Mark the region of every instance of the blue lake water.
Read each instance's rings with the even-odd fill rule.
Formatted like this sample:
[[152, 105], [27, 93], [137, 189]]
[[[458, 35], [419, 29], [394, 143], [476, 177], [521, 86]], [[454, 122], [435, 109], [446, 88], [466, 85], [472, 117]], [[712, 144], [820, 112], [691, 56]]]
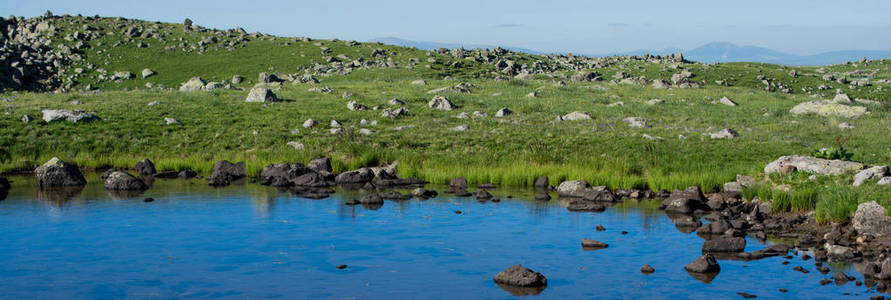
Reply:
[[[491, 281], [496, 273], [518, 263], [547, 276], [549, 286], [535, 298], [742, 298], [735, 293], [744, 292], [766, 298], [838, 299], [843, 297], [864, 298], [876, 293], [864, 286], [819, 284], [820, 279], [834, 276], [817, 273], [813, 260], [774, 258], [753, 261], [719, 260], [721, 271], [709, 284], [691, 277], [682, 267], [701, 255], [701, 237], [679, 231], [653, 203], [626, 202], [600, 213], [576, 213], [567, 211], [558, 200], [535, 202], [533, 191], [501, 189], [492, 192], [503, 201], [482, 203], [470, 198], [457, 198], [447, 195], [428, 200], [388, 201], [377, 210], [343, 204], [359, 195], [343, 191], [323, 200], [304, 199], [276, 189], [252, 184], [211, 189], [201, 181], [156, 181], [150, 191], [130, 197], [108, 194], [99, 183], [65, 194], [39, 192], [35, 187], [17, 185], [0, 204], [0, 299], [70, 299], [223, 298], [246, 299], [269, 298], [330, 298], [393, 299], [431, 298], [464, 299], [515, 297]], [[582, 237], [608, 242], [607, 249], [584, 252], [580, 245]], [[766, 245], [749, 237], [746, 251], [760, 250]], [[852, 266], [831, 266], [863, 280]], [[646, 263], [657, 270], [648, 276], [638, 271]], [[805, 275], [792, 269], [800, 265], [811, 272]], [[594, 231], [597, 224], [603, 225], [607, 231]], [[153, 197], [155, 202], [143, 202], [144, 197]], [[21, 183], [32, 178], [12, 178]]]

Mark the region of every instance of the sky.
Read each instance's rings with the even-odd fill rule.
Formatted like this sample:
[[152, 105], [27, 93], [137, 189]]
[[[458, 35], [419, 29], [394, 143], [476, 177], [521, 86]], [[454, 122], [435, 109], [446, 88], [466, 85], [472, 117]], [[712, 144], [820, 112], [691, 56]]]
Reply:
[[117, 0], [0, 0], [0, 14], [30, 17], [41, 15], [47, 10], [57, 14], [116, 16], [156, 21], [177, 22], [189, 17], [198, 25], [221, 29], [241, 27], [249, 31], [286, 36], [301, 36], [366, 41], [381, 37], [396, 37], [409, 40], [465, 44], [499, 45], [526, 48], [546, 52], [565, 52], [589, 54], [611, 53], [645, 49], [681, 48], [689, 50], [710, 42], [724, 42], [765, 47], [798, 55], [807, 55], [836, 50], [891, 50], [891, 0], [769, 0], [726, 1], [718, 0], [695, 0], [675, 1], [653, 0], [590, 1], [580, 0], [552, 1], [454, 0], [422, 1], [393, 0], [255, 1], [238, 0], [200, 1], [147, 0], [139, 1]]

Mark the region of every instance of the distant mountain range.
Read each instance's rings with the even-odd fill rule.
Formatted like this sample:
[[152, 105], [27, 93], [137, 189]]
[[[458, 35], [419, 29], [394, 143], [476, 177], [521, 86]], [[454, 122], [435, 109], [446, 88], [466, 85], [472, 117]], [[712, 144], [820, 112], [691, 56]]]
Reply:
[[[862, 58], [875, 59], [891, 58], [891, 51], [881, 50], [852, 50], [834, 51], [811, 55], [796, 55], [756, 46], [740, 46], [725, 42], [713, 42], [694, 49], [684, 51], [678, 48], [671, 48], [651, 50], [640, 50], [603, 54], [579, 54], [594, 57], [599, 57], [617, 55], [641, 55], [646, 54], [661, 55], [682, 52], [686, 59], [705, 63], [724, 62], [756, 62], [789, 65], [825, 65], [840, 64], [850, 61], [855, 61]], [[380, 42], [385, 44], [417, 48], [427, 50], [433, 50], [441, 48], [453, 49], [462, 46], [467, 49], [482, 48], [494, 48], [494, 45], [464, 44], [416, 41], [406, 40], [398, 38], [389, 37], [374, 39], [370, 42]], [[501, 46], [506, 49], [533, 54], [539, 54], [544, 52], [519, 47]]]

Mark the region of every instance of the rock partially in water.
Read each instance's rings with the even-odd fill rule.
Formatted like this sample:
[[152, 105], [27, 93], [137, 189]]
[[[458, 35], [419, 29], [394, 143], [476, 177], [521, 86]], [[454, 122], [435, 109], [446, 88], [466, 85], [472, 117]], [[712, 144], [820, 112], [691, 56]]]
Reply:
[[705, 241], [702, 246], [702, 253], [720, 253], [737, 252], [741, 252], [745, 249], [746, 241], [743, 237], [722, 237]]
[[135, 170], [136, 170], [138, 175], [143, 176], [151, 176], [157, 173], [155, 166], [152, 161], [147, 158], [143, 160], [138, 162], [135, 166]]
[[606, 243], [590, 239], [583, 239], [581, 243], [583, 248], [590, 249], [601, 249], [609, 247]]
[[640, 270], [643, 273], [647, 275], [651, 274], [655, 272], [655, 269], [651, 266], [649, 264], [645, 264], [647, 265], [642, 266]]
[[421, 199], [427, 199], [432, 198], [437, 196], [438, 194], [437, 192], [433, 190], [429, 190], [422, 188], [416, 188], [410, 193], [415, 197]]
[[360, 200], [360, 203], [365, 204], [383, 204], [384, 202], [384, 198], [380, 196], [382, 195], [376, 194], [371, 194], [363, 196]]
[[451, 180], [449, 185], [453, 190], [457, 190], [461, 189], [462, 190], [466, 190], [468, 186], [467, 180], [463, 177], [458, 177]]
[[125, 172], [120, 171], [116, 171], [112, 173], [105, 179], [104, 184], [105, 189], [115, 191], [140, 191], [148, 189], [148, 186], [141, 179], [137, 178], [130, 174]]
[[349, 171], [341, 173], [336, 176], [335, 181], [338, 184], [351, 184], [364, 183], [369, 182], [374, 179], [375, 175], [370, 169], [366, 168], [362, 168], [357, 170]]
[[674, 190], [668, 198], [663, 203], [666, 213], [673, 213], [686, 214], [693, 213], [695, 210], [707, 208], [706, 200], [698, 186], [692, 186], [685, 190]]
[[689, 272], [698, 273], [717, 273], [720, 271], [720, 267], [713, 255], [709, 254], [704, 254], [704, 255], [690, 263], [685, 266], [685, 270]]
[[213, 171], [209, 179], [209, 185], [214, 186], [229, 186], [233, 181], [247, 177], [246, 176], [246, 169], [244, 163], [240, 162], [236, 164], [225, 160], [220, 160], [214, 166]]
[[488, 191], [484, 189], [479, 189], [474, 195], [477, 200], [488, 200], [493, 198], [493, 197]]
[[533, 186], [536, 188], [548, 188], [550, 185], [549, 177], [545, 175], [542, 175], [536, 179]]
[[86, 186], [86, 180], [80, 171], [75, 165], [67, 163], [56, 157], [51, 158], [48, 162], [35, 169], [35, 173], [38, 186], [42, 188], [47, 187]]
[[516, 265], [503, 270], [494, 277], [494, 282], [499, 284], [516, 287], [545, 287], [547, 284], [547, 280], [545, 276], [540, 273], [524, 267], [521, 265]]
[[180, 171], [177, 176], [182, 179], [190, 179], [195, 177], [198, 176], [197, 172], [195, 172], [191, 170], [182, 170], [184, 171]]

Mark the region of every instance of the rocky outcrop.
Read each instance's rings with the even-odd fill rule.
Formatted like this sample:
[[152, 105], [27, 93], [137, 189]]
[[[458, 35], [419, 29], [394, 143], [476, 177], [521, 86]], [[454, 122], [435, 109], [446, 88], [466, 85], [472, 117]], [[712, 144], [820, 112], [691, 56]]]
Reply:
[[827, 100], [819, 100], [817, 101], [811, 101], [798, 104], [790, 110], [790, 113], [797, 115], [806, 114], [816, 114], [822, 116], [828, 116], [854, 118], [861, 116], [868, 113], [867, 108], [862, 106], [853, 106], [840, 104], [836, 102]]
[[888, 166], [876, 166], [860, 171], [854, 176], [854, 180], [853, 185], [855, 186], [859, 186], [869, 180], [877, 179], [881, 179], [885, 177], [889, 170]]
[[561, 117], [562, 120], [575, 121], [588, 120], [592, 119], [589, 113], [585, 112], [576, 111], [567, 114]]
[[764, 169], [765, 174], [780, 172], [784, 166], [794, 166], [798, 171], [802, 171], [814, 174], [825, 175], [840, 175], [849, 172], [862, 170], [864, 166], [860, 163], [838, 160], [829, 160], [806, 156], [783, 156], [768, 164]]
[[44, 164], [35, 169], [35, 173], [38, 186], [42, 188], [49, 187], [86, 186], [86, 180], [80, 171], [76, 166], [63, 161], [61, 159], [54, 157]]

